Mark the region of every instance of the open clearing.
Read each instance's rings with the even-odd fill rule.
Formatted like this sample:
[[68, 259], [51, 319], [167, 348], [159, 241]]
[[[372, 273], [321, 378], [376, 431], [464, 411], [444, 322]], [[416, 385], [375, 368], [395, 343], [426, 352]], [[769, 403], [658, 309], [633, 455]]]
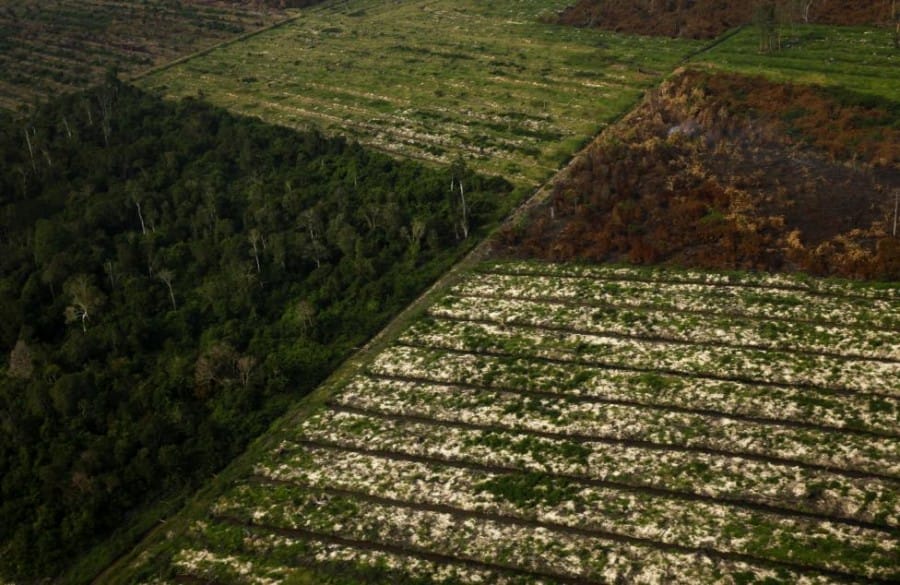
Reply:
[[[484, 264], [458, 284], [387, 348], [334, 394], [329, 386], [302, 405], [199, 496], [196, 506], [153, 533], [123, 571], [111, 570], [106, 582], [256, 583], [673, 583], [887, 583], [900, 579], [900, 437], [896, 425], [900, 403], [899, 289], [802, 278], [527, 263]], [[168, 97], [200, 96], [218, 105], [288, 127], [317, 126], [399, 156], [446, 164], [461, 156], [473, 168], [512, 180], [525, 190], [547, 178], [589, 138], [625, 111], [702, 44], [694, 41], [640, 38], [541, 23], [569, 2], [387, 2], [354, 0], [323, 3], [289, 23], [152, 73], [139, 83]], [[898, 80], [888, 32], [801, 26], [780, 55], [758, 55], [755, 29], [749, 27], [692, 60], [694, 65], [830, 85], [890, 101]], [[813, 116], [806, 110], [784, 113], [785, 124]], [[701, 208], [699, 219], [721, 220], [715, 209]]]
[[14, 110], [21, 106], [33, 106], [36, 100], [86, 87], [99, 81], [108, 68], [114, 67], [125, 73], [132, 73], [211, 46], [217, 43], [275, 22], [285, 17], [286, 13], [245, 2], [230, 2], [226, 0], [144, 0], [140, 2], [119, 0], [0, 0], [0, 108]]
[[759, 34], [756, 27], [746, 27], [733, 36], [700, 55], [692, 62], [697, 65], [705, 64], [736, 73], [765, 76], [775, 81], [838, 87], [857, 93], [880, 97], [896, 102], [900, 85], [900, 53], [893, 47], [893, 32], [890, 28], [868, 27], [842, 27], [818, 25], [801, 25], [785, 29], [782, 50], [766, 54], [759, 54]]
[[554, 178], [549, 197], [531, 208], [527, 220], [506, 224], [501, 239], [505, 254], [518, 258], [539, 258], [552, 261], [626, 261], [637, 264], [665, 264], [696, 268], [783, 271], [874, 280], [900, 280], [900, 241], [892, 234], [900, 175], [900, 134], [897, 113], [877, 99], [874, 105], [845, 103], [823, 87], [775, 83], [763, 78], [689, 68], [668, 78], [621, 121], [608, 129]]
[[295, 127], [312, 125], [357, 138], [360, 142], [401, 156], [446, 163], [462, 155], [472, 167], [532, 187], [548, 177], [600, 128], [626, 111], [646, 88], [654, 85], [691, 51], [703, 46], [695, 41], [649, 39], [543, 24], [538, 19], [542, 13], [565, 6], [566, 0], [551, 2], [530, 0], [490, 2], [438, 0], [423, 3], [352, 0], [348, 2], [329, 2], [303, 11], [300, 18], [242, 42], [229, 45], [146, 77], [141, 85], [171, 97], [202, 95], [212, 103], [277, 124]]
[[181, 534], [173, 533], [162, 557], [141, 556], [136, 574], [146, 582], [261, 583], [276, 581], [330, 583], [606, 583], [610, 582], [871, 583], [896, 581], [900, 543], [900, 440], [895, 423], [900, 407], [899, 289], [790, 277], [526, 263], [490, 263], [469, 274], [313, 415], [283, 426], [270, 451]]

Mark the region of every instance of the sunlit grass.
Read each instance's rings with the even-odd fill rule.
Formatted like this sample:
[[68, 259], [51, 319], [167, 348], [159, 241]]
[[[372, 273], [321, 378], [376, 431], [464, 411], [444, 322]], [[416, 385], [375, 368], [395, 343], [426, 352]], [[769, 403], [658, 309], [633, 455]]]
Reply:
[[886, 28], [862, 27], [841, 27], [812, 25], [799, 25], [782, 30], [782, 50], [763, 54], [758, 51], [759, 33], [755, 27], [748, 27], [723, 43], [700, 55], [693, 62], [699, 64], [710, 64], [718, 68], [745, 74], [763, 75], [776, 81], [835, 86], [858, 93], [881, 97], [896, 101], [900, 100], [900, 53], [893, 47], [893, 31]]
[[440, 0], [428, 3], [390, 3], [358, 0], [345, 3], [329, 2], [304, 12], [298, 20], [147, 77], [141, 84], [171, 97], [202, 96], [216, 104], [290, 127], [315, 126], [353, 137], [364, 143], [401, 156], [441, 163], [463, 156], [475, 169], [504, 176], [522, 185], [534, 185], [552, 175], [581, 144], [632, 106], [643, 90], [654, 85], [699, 44], [692, 41], [640, 38], [542, 23], [540, 15], [565, 6], [567, 2], [485, 2]]

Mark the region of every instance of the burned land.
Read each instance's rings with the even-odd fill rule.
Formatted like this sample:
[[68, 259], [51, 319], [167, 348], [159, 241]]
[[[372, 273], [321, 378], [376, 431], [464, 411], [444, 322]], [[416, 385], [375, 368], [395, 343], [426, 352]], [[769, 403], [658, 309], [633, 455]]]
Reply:
[[900, 277], [900, 247], [893, 235], [900, 138], [895, 104], [869, 99], [853, 102], [824, 88], [776, 84], [763, 79], [686, 70], [665, 83], [628, 116], [583, 152], [556, 182], [548, 199], [531, 211], [531, 217], [504, 232], [501, 246], [507, 254], [558, 261], [623, 261], [642, 264], [667, 264], [701, 268], [793, 271], [867, 279], [895, 279]]
[[[758, 2], [731, 2], [716, 0], [580, 0], [559, 14], [558, 23], [582, 27], [595, 27], [620, 32], [645, 35], [711, 39], [736, 26], [751, 22]], [[781, 0], [777, 3], [780, 17], [786, 21], [791, 21], [835, 25], [882, 24], [891, 21], [891, 2], [868, 0], [849, 2], [808, 2], [798, 3]], [[806, 4], [810, 7], [803, 11]]]

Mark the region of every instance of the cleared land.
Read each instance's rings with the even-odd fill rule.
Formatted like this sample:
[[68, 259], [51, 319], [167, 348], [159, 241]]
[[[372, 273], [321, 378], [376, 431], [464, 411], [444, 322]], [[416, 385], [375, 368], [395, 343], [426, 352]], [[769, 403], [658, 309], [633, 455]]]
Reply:
[[113, 67], [124, 73], [132, 73], [208, 47], [246, 32], [274, 23], [287, 15], [282, 11], [269, 8], [260, 3], [219, 0], [144, 0], [140, 2], [121, 0], [0, 0], [0, 108], [14, 110], [21, 106], [32, 106], [37, 100], [86, 87], [100, 80], [108, 68]]
[[439, 0], [423, 3], [356, 0], [327, 3], [304, 11], [301, 19], [146, 77], [142, 85], [172, 97], [203, 95], [213, 103], [278, 124], [295, 127], [314, 125], [358, 138], [361, 142], [398, 155], [445, 163], [462, 155], [472, 167], [531, 187], [550, 176], [583, 143], [636, 102], [642, 90], [653, 85], [699, 44], [688, 40], [646, 39], [539, 23], [540, 14], [567, 3], [530, 0], [489, 2]]
[[[211, 484], [191, 510], [166, 524], [103, 582], [260, 583], [605, 583], [609, 582], [842, 583], [895, 582], [900, 576], [900, 438], [896, 426], [900, 401], [900, 293], [897, 289], [790, 277], [512, 263], [484, 265], [458, 285], [336, 393], [327, 385]], [[395, 154], [446, 163], [461, 155], [474, 167], [534, 186], [601, 126], [615, 118], [698, 44], [556, 27], [539, 23], [564, 2], [426, 3], [330, 2], [277, 29], [157, 72], [143, 83], [171, 97], [202, 94], [217, 104], [287, 126], [321, 125]], [[873, 47], [840, 34], [848, 49], [835, 69], [838, 85], [889, 98], [893, 73], [857, 67]], [[738, 70], [780, 58], [756, 55], [754, 33], [745, 31], [696, 61]], [[790, 55], [814, 63], [816, 37]], [[721, 215], [701, 205], [692, 211], [716, 225]], [[682, 147], [701, 141], [686, 124]], [[801, 66], [783, 59], [773, 76]], [[624, 234], [634, 225], [623, 215]]]
[[611, 582], [874, 583], [897, 580], [900, 549], [900, 441], [895, 424], [900, 407], [900, 347], [894, 337], [900, 318], [900, 290], [801, 278], [524, 263], [482, 264], [312, 416], [281, 428], [279, 442], [182, 534], [173, 536], [162, 557], [142, 559], [141, 580], [152, 582], [260, 583], [266, 581], [354, 583], [603, 583]]
[[[713, 38], [738, 25], [751, 22], [760, 2], [710, 0], [672, 1], [664, 2], [657, 0], [579, 0], [559, 14], [558, 21], [564, 24], [582, 27], [596, 27], [635, 34], [698, 38]], [[890, 0], [867, 0], [851, 2], [797, 2], [793, 0], [775, 0], [777, 20], [787, 29], [791, 23], [809, 22], [819, 24], [844, 25], [890, 24], [892, 20]]]
[[843, 27], [816, 25], [803, 25], [784, 31], [783, 48], [779, 51], [762, 54], [758, 52], [759, 36], [756, 27], [746, 27], [730, 38], [695, 58], [693, 64], [708, 64], [717, 68], [738, 73], [764, 76], [775, 81], [819, 85], [827, 87], [840, 87], [858, 94], [878, 97], [897, 102], [900, 85], [900, 52], [893, 47], [893, 31], [887, 28], [867, 27]]
[[689, 69], [668, 79], [620, 122], [609, 128], [554, 179], [550, 196], [530, 210], [527, 220], [506, 226], [502, 235], [503, 251], [510, 256], [561, 261], [626, 261], [638, 264], [668, 264], [698, 268], [800, 271], [825, 276], [887, 280], [900, 279], [900, 240], [893, 234], [900, 174], [900, 135], [896, 110], [878, 100], [848, 104], [830, 90], [810, 86], [773, 83], [767, 79]]
[[890, 30], [874, 28], [799, 25], [786, 30], [781, 51], [761, 55], [757, 29], [748, 26], [691, 58], [685, 70], [672, 75], [621, 121], [598, 138], [554, 182], [552, 193], [527, 219], [508, 227], [503, 238], [508, 255], [560, 261], [624, 261], [643, 264], [665, 263], [699, 268], [792, 271], [852, 278], [896, 280], [900, 274], [900, 244], [894, 228], [897, 190], [900, 185], [900, 113], [897, 102], [900, 72]]

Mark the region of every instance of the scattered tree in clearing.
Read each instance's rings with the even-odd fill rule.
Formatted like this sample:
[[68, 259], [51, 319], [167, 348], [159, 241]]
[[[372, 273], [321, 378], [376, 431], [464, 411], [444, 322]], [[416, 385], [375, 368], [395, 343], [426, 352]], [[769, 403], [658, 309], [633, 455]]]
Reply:
[[895, 48], [900, 49], [900, 11], [898, 11], [898, 4], [897, 0], [892, 0], [892, 20], [894, 23], [894, 28], [895, 30], [893, 39]]
[[777, 9], [775, 4], [771, 2], [766, 2], [757, 7], [754, 14], [754, 24], [757, 26], [759, 35], [759, 51], [763, 53], [773, 52], [780, 49], [780, 41], [777, 23]]
[[[469, 227], [468, 212], [463, 181], [469, 171], [465, 163], [460, 157], [454, 161], [451, 167], [451, 178], [450, 187], [451, 207], [454, 211], [454, 216], [453, 223], [457, 239], [463, 239], [467, 239], [469, 235]], [[459, 196], [457, 200], [454, 187], [458, 187]]]

